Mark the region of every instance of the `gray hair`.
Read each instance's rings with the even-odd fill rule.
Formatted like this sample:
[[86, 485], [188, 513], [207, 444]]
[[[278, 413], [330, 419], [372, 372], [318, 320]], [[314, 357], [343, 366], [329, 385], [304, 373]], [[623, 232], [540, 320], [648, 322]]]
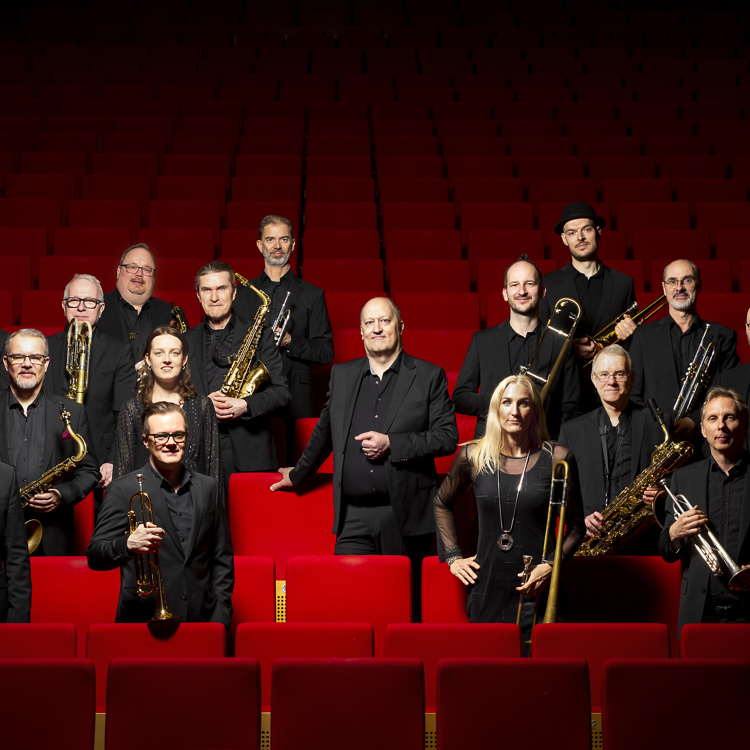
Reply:
[[718, 386], [715, 386], [710, 388], [701, 407], [700, 414], [701, 423], [703, 421], [707, 405], [712, 401], [719, 398], [728, 398], [734, 401], [740, 420], [743, 426], [747, 427], [750, 421], [750, 417], [747, 404], [738, 391]]
[[632, 358], [628, 351], [625, 348], [618, 344], [613, 344], [603, 348], [594, 356], [592, 364], [592, 372], [595, 371], [596, 365], [599, 358], [604, 355], [621, 356], [625, 358], [627, 375], [628, 374], [632, 373], [634, 367]]
[[71, 284], [78, 280], [85, 280], [95, 285], [97, 289], [98, 300], [103, 303], [103, 290], [99, 281], [95, 276], [88, 274], [75, 274], [67, 284], [64, 291], [64, 298], [68, 298]]
[[687, 259], [676, 259], [667, 264], [663, 270], [663, 274], [662, 281], [666, 283], [666, 271], [668, 267], [674, 263], [679, 262], [683, 262], [689, 264], [691, 268], [692, 274], [696, 280], [699, 284], [701, 280], [700, 269], [693, 262]]
[[44, 345], [44, 352], [45, 356], [49, 356], [49, 347], [47, 337], [39, 330], [32, 328], [23, 328], [11, 333], [6, 340], [4, 348], [4, 356], [8, 356], [10, 353], [10, 346], [12, 341], [17, 337], [37, 338], [42, 340]]
[[273, 225], [284, 224], [288, 226], [290, 239], [293, 239], [293, 228], [291, 222], [283, 216], [279, 215], [267, 215], [262, 220], [259, 226], [258, 235], [259, 240], [263, 240], [263, 231], [266, 226]]
[[145, 243], [138, 243], [131, 246], [125, 250], [120, 259], [120, 265], [123, 265], [125, 260], [127, 256], [130, 252], [138, 249], [142, 249], [149, 253], [150, 257], [151, 256], [154, 268], [156, 267], [155, 257], [148, 247]]

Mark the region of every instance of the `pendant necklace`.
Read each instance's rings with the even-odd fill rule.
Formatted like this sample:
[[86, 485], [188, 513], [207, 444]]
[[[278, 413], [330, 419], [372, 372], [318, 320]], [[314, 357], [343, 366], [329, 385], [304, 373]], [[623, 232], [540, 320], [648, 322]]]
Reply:
[[520, 493], [529, 461], [531, 450], [527, 453], [524, 466], [517, 489], [513, 514], [509, 527], [506, 531], [503, 521], [502, 504], [500, 497], [500, 470], [498, 470], [497, 477], [497, 486], [498, 500], [500, 519], [500, 528], [503, 533], [498, 537], [497, 544], [500, 550], [506, 552], [511, 550], [514, 545], [514, 540], [510, 533], [514, 526]]

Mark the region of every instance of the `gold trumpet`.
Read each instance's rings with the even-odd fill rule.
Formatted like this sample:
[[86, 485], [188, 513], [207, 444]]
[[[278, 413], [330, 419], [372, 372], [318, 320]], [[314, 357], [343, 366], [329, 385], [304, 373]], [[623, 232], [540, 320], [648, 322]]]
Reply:
[[[166, 600], [158, 551], [142, 554], [136, 554], [135, 563], [137, 590], [138, 596], [144, 598], [156, 591], [157, 597], [157, 604], [155, 612], [150, 622], [170, 620], [178, 620], [179, 618], [172, 614], [168, 607]], [[139, 473], [135, 475], [140, 489], [130, 498], [130, 509], [127, 515], [130, 534], [134, 533], [139, 525], [134, 508], [136, 498], [140, 501], [141, 516], [144, 527], [149, 523], [154, 525], [154, 515], [150, 496], [143, 489], [143, 474]]]
[[664, 307], [667, 303], [666, 297], [663, 295], [639, 312], [639, 304], [635, 301], [629, 308], [619, 315], [610, 323], [595, 334], [589, 337], [594, 343], [596, 348], [594, 354], [582, 367], [587, 367], [592, 365], [594, 356], [605, 347], [619, 342], [620, 340], [615, 331], [616, 326], [629, 315], [637, 327], [646, 322]]
[[92, 326], [87, 320], [80, 324], [77, 318], [73, 318], [70, 323], [67, 334], [66, 363], [66, 370], [69, 381], [69, 386], [66, 396], [80, 404], [83, 403], [89, 380], [89, 368], [92, 338]]
[[[750, 591], [750, 569], [742, 569], [731, 557], [707, 525], [690, 539], [714, 576], [726, 580], [729, 591]], [[665, 480], [661, 479], [658, 483], [672, 500], [674, 516], [677, 518], [692, 508], [691, 504], [683, 494], [675, 495], [667, 485]]]

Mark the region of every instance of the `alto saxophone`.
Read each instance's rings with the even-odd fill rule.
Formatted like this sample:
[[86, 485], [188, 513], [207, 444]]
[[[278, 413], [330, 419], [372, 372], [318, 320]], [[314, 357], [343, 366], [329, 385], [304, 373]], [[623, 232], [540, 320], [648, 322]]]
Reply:
[[[21, 502], [22, 508], [26, 508], [31, 500], [35, 495], [45, 493], [56, 483], [62, 479], [80, 463], [87, 454], [87, 448], [85, 440], [73, 431], [70, 421], [70, 414], [65, 408], [64, 404], [60, 402], [61, 414], [61, 419], [65, 424], [68, 433], [78, 446], [78, 451], [74, 456], [67, 458], [46, 472], [39, 478], [31, 482], [20, 489]], [[31, 519], [26, 522], [27, 543], [29, 554], [33, 553], [40, 544], [43, 532], [40, 521], [36, 519]]]
[[653, 505], [644, 501], [642, 495], [647, 488], [658, 483], [660, 479], [674, 471], [693, 455], [693, 446], [685, 441], [676, 443], [672, 439], [664, 423], [662, 414], [651, 398], [648, 404], [655, 419], [659, 422], [664, 434], [664, 440], [654, 451], [650, 465], [635, 478], [634, 482], [623, 490], [602, 512], [601, 531], [585, 540], [576, 552], [576, 556], [596, 556], [619, 553], [633, 541], [649, 526], [657, 520]]
[[253, 324], [249, 329], [238, 352], [225, 376], [221, 390], [223, 395], [235, 398], [245, 398], [255, 393], [267, 381], [271, 380], [270, 373], [260, 360], [255, 368], [250, 368], [256, 354], [266, 317], [270, 309], [270, 298], [263, 292], [250, 284], [249, 288], [255, 292], [261, 299], [261, 304], [256, 313]]

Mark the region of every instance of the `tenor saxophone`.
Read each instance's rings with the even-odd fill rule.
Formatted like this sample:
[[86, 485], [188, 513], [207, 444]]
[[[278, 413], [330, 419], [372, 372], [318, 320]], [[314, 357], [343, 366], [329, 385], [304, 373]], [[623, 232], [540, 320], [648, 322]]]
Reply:
[[[20, 492], [22, 508], [26, 508], [31, 500], [35, 495], [47, 492], [50, 488], [73, 470], [83, 459], [87, 453], [87, 447], [84, 439], [73, 431], [70, 421], [70, 414], [62, 403], [60, 403], [61, 417], [71, 438], [75, 441], [78, 447], [78, 451], [74, 456], [67, 458], [47, 471], [39, 478], [21, 488]], [[43, 531], [39, 519], [31, 519], [26, 522], [27, 543], [29, 554], [33, 553], [40, 544]]]
[[223, 395], [235, 398], [245, 398], [255, 393], [267, 381], [271, 381], [270, 373], [260, 360], [255, 368], [251, 367], [256, 354], [266, 317], [270, 309], [270, 298], [264, 292], [249, 284], [249, 288], [255, 292], [261, 299], [261, 304], [256, 313], [253, 324], [249, 329], [237, 354], [225, 376], [221, 389]]

